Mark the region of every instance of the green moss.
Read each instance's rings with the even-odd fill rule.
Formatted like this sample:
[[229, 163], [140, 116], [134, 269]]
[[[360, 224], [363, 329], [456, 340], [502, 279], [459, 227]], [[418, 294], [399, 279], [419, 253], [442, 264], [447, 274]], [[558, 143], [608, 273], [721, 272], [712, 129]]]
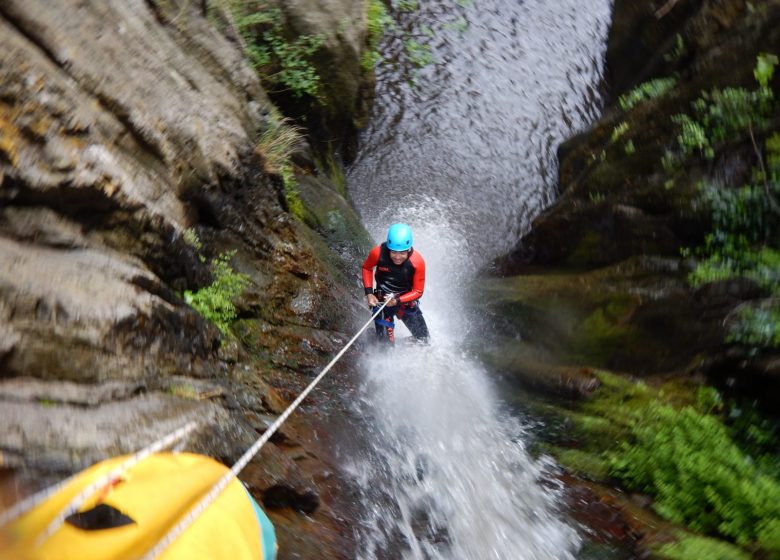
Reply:
[[593, 480], [603, 480], [607, 478], [609, 473], [609, 462], [600, 455], [600, 454], [578, 449], [565, 449], [559, 448], [551, 451], [559, 462], [568, 470], [580, 476]]
[[627, 299], [610, 301], [606, 305], [595, 310], [577, 326], [574, 335], [572, 355], [576, 362], [602, 367], [607, 365], [616, 350], [632, 345], [637, 339], [638, 335], [633, 328], [629, 326], [626, 319], [631, 304]]
[[[599, 261], [598, 256], [604, 244], [603, 237], [598, 233], [594, 231], [587, 231], [580, 239], [575, 249], [570, 254], [567, 259], [567, 263], [571, 265], [580, 265], [593, 263]], [[603, 194], [600, 196], [603, 198]]]
[[329, 148], [323, 158], [317, 158], [317, 167], [326, 171], [328, 177], [338, 193], [346, 199], [348, 195], [347, 190], [346, 177], [342, 165], [339, 164], [331, 148]]
[[286, 165], [281, 168], [281, 174], [283, 181], [285, 197], [289, 211], [297, 218], [302, 221], [306, 221], [308, 215], [301, 199], [297, 181], [293, 169], [291, 165]]
[[407, 57], [411, 63], [420, 68], [433, 64], [434, 60], [433, 54], [430, 45], [422, 43], [413, 38], [409, 37], [404, 42], [404, 49]]
[[750, 560], [751, 555], [731, 543], [707, 537], [682, 534], [678, 541], [662, 545], [654, 551], [657, 557], [664, 560]]
[[193, 385], [189, 383], [181, 383], [177, 384], [173, 384], [168, 387], [166, 391], [169, 394], [177, 397], [189, 399], [198, 399], [199, 395], [197, 388]]

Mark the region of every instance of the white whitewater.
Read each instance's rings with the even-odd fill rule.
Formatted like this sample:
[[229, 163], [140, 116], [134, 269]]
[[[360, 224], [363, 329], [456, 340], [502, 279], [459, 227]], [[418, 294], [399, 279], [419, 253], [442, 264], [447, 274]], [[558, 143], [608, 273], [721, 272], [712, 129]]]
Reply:
[[[362, 138], [360, 156], [348, 175], [349, 189], [370, 233], [379, 241], [390, 223], [403, 220], [413, 226], [416, 248], [425, 257], [428, 274], [422, 307], [432, 335], [432, 345], [424, 347], [399, 342], [391, 352], [367, 352], [361, 362], [364, 378], [355, 407], [367, 430], [368, 451], [351, 459], [348, 467], [361, 484], [365, 518], [357, 531], [359, 559], [575, 559], [581, 539], [559, 509], [559, 494], [548, 464], [526, 452], [524, 423], [506, 412], [484, 366], [463, 348], [481, 334], [472, 328], [466, 289], [478, 268], [514, 244], [532, 220], [555, 197], [556, 146], [599, 114], [598, 95], [611, 2], [602, 0], [583, 3], [578, 0], [475, 0], [427, 1], [413, 14], [401, 14], [399, 28], [429, 44], [437, 63], [418, 71], [416, 87], [408, 84], [409, 68], [399, 64], [379, 72], [376, 113]], [[384, 50], [389, 58], [397, 59], [401, 41], [390, 41]], [[399, 339], [409, 335], [404, 326], [398, 326]]]

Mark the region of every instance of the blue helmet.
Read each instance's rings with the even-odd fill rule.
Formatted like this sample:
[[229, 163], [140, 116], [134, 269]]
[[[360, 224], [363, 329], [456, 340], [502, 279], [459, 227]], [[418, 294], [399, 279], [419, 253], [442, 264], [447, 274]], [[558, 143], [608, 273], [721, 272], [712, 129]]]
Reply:
[[387, 246], [390, 250], [397, 251], [405, 251], [411, 249], [413, 241], [411, 227], [403, 223], [397, 223], [390, 226], [387, 236]]

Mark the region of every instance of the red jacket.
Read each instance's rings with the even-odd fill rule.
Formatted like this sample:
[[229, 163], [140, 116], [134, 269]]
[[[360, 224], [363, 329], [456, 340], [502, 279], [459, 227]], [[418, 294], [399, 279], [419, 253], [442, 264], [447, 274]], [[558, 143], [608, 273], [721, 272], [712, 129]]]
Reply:
[[395, 294], [397, 300], [401, 303], [408, 303], [418, 299], [423, 295], [425, 280], [425, 263], [421, 255], [412, 248], [407, 259], [400, 265], [395, 265], [390, 258], [390, 252], [385, 243], [372, 248], [362, 266], [362, 280], [366, 295], [373, 292], [375, 278], [377, 289], [386, 294]]

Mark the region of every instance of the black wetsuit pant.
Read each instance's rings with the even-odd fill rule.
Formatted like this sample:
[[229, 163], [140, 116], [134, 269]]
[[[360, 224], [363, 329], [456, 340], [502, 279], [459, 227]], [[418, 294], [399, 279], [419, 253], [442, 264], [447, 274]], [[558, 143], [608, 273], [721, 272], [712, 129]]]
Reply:
[[422, 312], [418, 303], [415, 301], [409, 303], [398, 305], [394, 307], [385, 307], [380, 315], [376, 318], [375, 323], [377, 340], [384, 342], [385, 341], [394, 342], [394, 317], [400, 318], [411, 333], [415, 339], [426, 342], [429, 340], [429, 333], [427, 325]]

